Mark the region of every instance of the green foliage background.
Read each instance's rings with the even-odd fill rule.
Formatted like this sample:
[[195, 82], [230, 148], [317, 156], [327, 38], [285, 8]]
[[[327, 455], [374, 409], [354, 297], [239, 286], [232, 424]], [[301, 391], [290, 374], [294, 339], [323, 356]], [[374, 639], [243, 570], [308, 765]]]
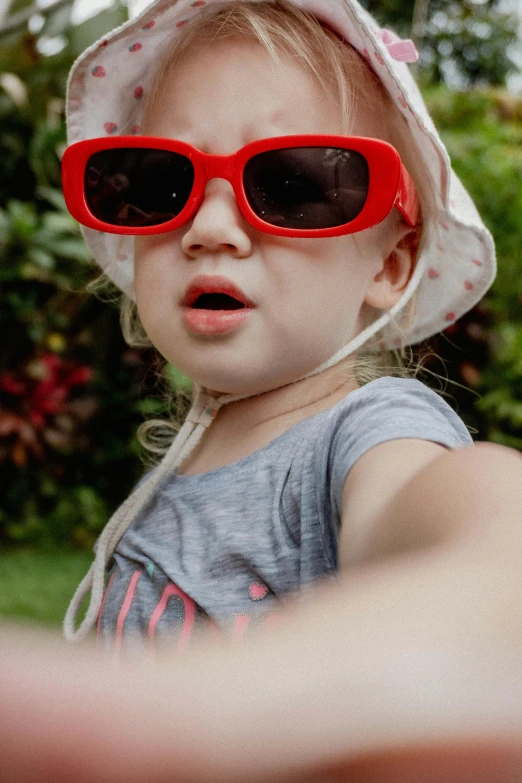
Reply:
[[[164, 410], [157, 387], [158, 365], [152, 352], [127, 348], [121, 337], [117, 310], [83, 291], [94, 275], [76, 223], [66, 212], [60, 189], [60, 158], [65, 142], [63, 102], [67, 72], [74, 58], [89, 44], [126, 17], [126, 8], [120, 3], [78, 26], [70, 25], [70, 7], [64, 4], [47, 16], [42, 30], [30, 33], [26, 23], [0, 36], [0, 335], [0, 546], [33, 543], [89, 547], [112, 512], [142, 472], [134, 431], [146, 415]], [[507, 64], [499, 78], [494, 70], [485, 78], [490, 85], [456, 92], [441, 83], [442, 71], [431, 62], [421, 74], [424, 95], [453, 159], [456, 170], [474, 198], [498, 245], [499, 276], [487, 296], [472, 312], [418, 350], [426, 368], [464, 386], [448, 385], [449, 401], [481, 440], [492, 440], [522, 450], [522, 272], [519, 258], [522, 241], [522, 101], [495, 85], [509, 73]], [[43, 55], [42, 40], [58, 38], [65, 43], [56, 55]], [[381, 16], [392, 20], [393, 2], [380, 3]], [[19, 0], [10, 11], [22, 13], [29, 3]], [[440, 384], [428, 374], [421, 378], [440, 391]], [[395, 3], [397, 13], [406, 6]]]

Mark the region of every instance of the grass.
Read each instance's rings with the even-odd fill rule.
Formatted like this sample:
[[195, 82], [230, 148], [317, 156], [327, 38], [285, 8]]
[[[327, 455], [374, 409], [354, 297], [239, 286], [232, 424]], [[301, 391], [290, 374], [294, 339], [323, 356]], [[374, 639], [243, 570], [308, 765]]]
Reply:
[[25, 549], [0, 551], [0, 618], [15, 622], [41, 624], [48, 626], [60, 626], [62, 622], [69, 602], [77, 586], [87, 571], [93, 558], [92, 553], [60, 550], [43, 551]]

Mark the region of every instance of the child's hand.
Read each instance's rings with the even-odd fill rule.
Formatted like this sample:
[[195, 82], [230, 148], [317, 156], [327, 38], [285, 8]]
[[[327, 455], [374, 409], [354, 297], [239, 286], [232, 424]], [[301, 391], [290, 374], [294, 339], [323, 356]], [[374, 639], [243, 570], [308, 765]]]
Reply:
[[459, 743], [400, 750], [363, 757], [357, 760], [334, 766], [327, 770], [321, 770], [312, 777], [307, 778], [306, 783], [519, 783], [522, 779], [522, 747], [496, 742], [485, 741], [481, 743]]
[[165, 653], [152, 660], [111, 659], [89, 646], [74, 647], [42, 635], [2, 631], [0, 640], [0, 781], [9, 783], [264, 783], [518, 783], [522, 780], [522, 697], [521, 612], [520, 457], [498, 449], [479, 449], [472, 455], [461, 455], [433, 466], [432, 485], [446, 487], [437, 507], [431, 502], [429, 513], [461, 513], [458, 536], [444, 544], [359, 567], [307, 593], [305, 600], [288, 603], [285, 622], [238, 645], [229, 642], [214, 650], [202, 645], [176, 658]]
[[[427, 557], [408, 569], [383, 568], [351, 580], [349, 592], [362, 614], [347, 609], [347, 591], [328, 585], [309, 595], [309, 602], [290, 611], [287, 624], [256, 640], [176, 658], [161, 656], [153, 663], [111, 659], [87, 645], [72, 647], [42, 634], [1, 631], [0, 638], [0, 782], [5, 783], [183, 783], [519, 783], [522, 779], [522, 745], [521, 670], [505, 641], [481, 646], [476, 617], [467, 618], [465, 646], [453, 630], [468, 605], [458, 597], [475, 570], [453, 561], [445, 568]], [[456, 596], [455, 605], [433, 617], [431, 600], [446, 588]], [[430, 623], [417, 615], [422, 606], [430, 616]], [[491, 605], [493, 610], [504, 597], [500, 590]], [[378, 633], [374, 619], [382, 612]]]

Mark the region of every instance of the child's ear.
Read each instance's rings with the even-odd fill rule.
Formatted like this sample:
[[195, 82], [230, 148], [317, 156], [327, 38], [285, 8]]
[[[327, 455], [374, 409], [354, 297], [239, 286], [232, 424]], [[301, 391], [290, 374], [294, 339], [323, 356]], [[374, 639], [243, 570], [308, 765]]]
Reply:
[[384, 261], [381, 269], [375, 276], [368, 288], [364, 301], [367, 304], [375, 308], [382, 309], [391, 307], [398, 301], [409, 281], [414, 269], [419, 245], [419, 233], [417, 229], [413, 230], [409, 227], [404, 226], [398, 241], [391, 252]]

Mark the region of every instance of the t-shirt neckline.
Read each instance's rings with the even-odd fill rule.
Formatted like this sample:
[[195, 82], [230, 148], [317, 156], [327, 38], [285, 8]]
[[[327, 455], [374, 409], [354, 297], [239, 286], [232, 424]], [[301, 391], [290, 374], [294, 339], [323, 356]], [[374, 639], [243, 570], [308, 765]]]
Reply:
[[181, 474], [174, 470], [174, 475], [177, 482], [187, 483], [191, 480], [205, 480], [205, 478], [211, 479], [227, 471], [242, 469], [248, 466], [250, 462], [260, 459], [270, 450], [274, 448], [287, 438], [296, 437], [296, 432], [305, 426], [309, 426], [322, 417], [326, 417], [335, 414], [336, 410], [346, 404], [347, 399], [353, 400], [353, 396], [360, 392], [369, 385], [380, 381], [392, 379], [396, 380], [395, 376], [382, 376], [359, 387], [351, 391], [344, 397], [328, 409], [309, 416], [293, 425], [270, 441], [266, 445], [246, 456], [227, 464], [203, 473], [189, 474]]

